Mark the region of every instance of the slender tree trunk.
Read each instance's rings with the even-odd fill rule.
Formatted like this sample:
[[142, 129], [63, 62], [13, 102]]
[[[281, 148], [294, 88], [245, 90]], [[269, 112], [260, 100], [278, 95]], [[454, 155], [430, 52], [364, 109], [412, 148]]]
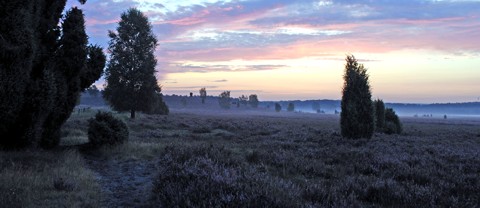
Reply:
[[135, 119], [135, 110], [132, 109], [131, 112], [131, 119]]

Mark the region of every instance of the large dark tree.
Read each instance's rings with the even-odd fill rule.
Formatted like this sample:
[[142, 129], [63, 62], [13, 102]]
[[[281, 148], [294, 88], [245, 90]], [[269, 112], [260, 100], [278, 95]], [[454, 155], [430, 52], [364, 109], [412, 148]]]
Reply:
[[369, 77], [366, 69], [363, 65], [358, 63], [353, 55], [348, 57], [347, 55], [345, 68], [343, 92], [341, 103], [341, 110], [342, 108], [340, 123], [342, 136], [348, 138], [371, 138], [374, 132], [375, 127], [374, 114], [374, 109], [371, 96], [369, 81]]
[[158, 98], [161, 90], [156, 80], [155, 73], [156, 60], [154, 54], [157, 45], [157, 41], [152, 31], [152, 27], [147, 18], [143, 13], [136, 9], [132, 8], [123, 13], [116, 32], [109, 31], [109, 36], [111, 39], [109, 43], [109, 49], [111, 56], [106, 71], [106, 77], [107, 83], [103, 96], [116, 111], [131, 111], [131, 118], [135, 118], [135, 111], [149, 112], [159, 101]]
[[[105, 63], [105, 56], [100, 48], [96, 46], [87, 46], [88, 40], [85, 30], [83, 12], [77, 7], [67, 11], [63, 19], [62, 14], [67, 0], [48, 0], [6, 1], [2, 0], [0, 5], [0, 136], [0, 146], [7, 148], [16, 148], [30, 146], [54, 147], [59, 143], [60, 135], [60, 128], [69, 116], [75, 105], [80, 92], [89, 86], [101, 76]], [[59, 21], [63, 20], [61, 26], [59, 26]]]

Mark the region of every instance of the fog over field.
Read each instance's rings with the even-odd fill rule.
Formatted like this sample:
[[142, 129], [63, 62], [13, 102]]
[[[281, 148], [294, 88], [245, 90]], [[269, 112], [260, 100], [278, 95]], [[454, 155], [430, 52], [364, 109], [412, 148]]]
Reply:
[[[444, 118], [444, 114], [448, 117], [457, 118], [463, 117], [468, 118], [480, 118], [480, 102], [456, 103], [438, 103], [426, 104], [404, 103], [390, 103], [386, 100], [386, 106], [392, 108], [402, 117], [430, 117], [430, 115], [436, 118]], [[326, 114], [335, 114], [335, 110], [340, 111], [340, 100], [329, 100], [327, 99], [311, 100], [273, 101], [263, 101], [260, 96], [259, 108], [266, 111], [274, 111], [274, 107], [275, 103], [280, 103], [285, 109], [289, 102], [295, 103], [295, 111], [306, 113], [317, 113], [317, 111], [313, 109], [314, 103], [318, 103], [322, 111]], [[205, 104], [201, 104], [201, 98], [197, 95], [190, 97], [187, 95], [165, 95], [164, 100], [170, 108], [191, 109], [220, 109], [218, 102], [218, 97], [208, 96]], [[87, 106], [106, 107], [105, 101], [99, 96], [94, 97], [84, 92], [80, 104]], [[243, 105], [241, 105], [239, 110], [252, 109]], [[187, 103], [184, 107], [181, 102], [182, 99], [185, 99]], [[233, 99], [232, 103], [238, 102], [238, 99]], [[232, 109], [237, 108], [234, 105]]]

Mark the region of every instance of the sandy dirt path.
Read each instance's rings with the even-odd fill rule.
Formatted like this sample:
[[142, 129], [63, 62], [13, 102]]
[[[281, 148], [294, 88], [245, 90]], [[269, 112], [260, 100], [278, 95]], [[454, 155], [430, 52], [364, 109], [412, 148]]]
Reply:
[[144, 161], [132, 160], [120, 161], [112, 159], [104, 159], [90, 155], [85, 155], [84, 157], [88, 166], [95, 174], [96, 179], [100, 186], [104, 197], [103, 203], [105, 207], [150, 207], [148, 203], [149, 198], [152, 188], [154, 177], [157, 172], [154, 161]]

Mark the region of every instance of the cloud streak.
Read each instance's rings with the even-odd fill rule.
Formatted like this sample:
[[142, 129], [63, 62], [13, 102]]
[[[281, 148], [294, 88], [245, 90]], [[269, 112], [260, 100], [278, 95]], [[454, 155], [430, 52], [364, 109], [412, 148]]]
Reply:
[[[171, 73], [178, 73], [193, 72], [198, 73], [221, 72], [235, 72], [256, 71], [273, 70], [283, 68], [287, 65], [279, 65], [257, 64], [218, 64], [214, 63], [210, 64], [200, 63], [182, 63], [178, 64], [172, 63], [163, 69], [159, 69], [164, 72]], [[214, 80], [214, 82], [225, 82], [228, 80], [222, 79], [220, 80]]]
[[[361, 45], [364, 52], [377, 52], [378, 47], [385, 51], [391, 51], [412, 48], [425, 48], [438, 50], [473, 51], [480, 51], [480, 45], [471, 43], [480, 36], [479, 31], [480, 1], [427, 1], [423, 0], [389, 1], [345, 0], [331, 1], [325, 0], [317, 1], [309, 0], [289, 1], [285, 0], [215, 1], [202, 1], [198, 4], [170, 3], [175, 6], [168, 6], [150, 1], [145, 2], [129, 0], [117, 1], [109, 0], [105, 1], [91, 0], [85, 7], [88, 29], [93, 39], [106, 45], [106, 31], [115, 27], [121, 13], [130, 7], [141, 7], [152, 20], [155, 32], [159, 39], [160, 45], [158, 55], [161, 59], [171, 62], [183, 60], [210, 60], [217, 56], [224, 60], [238, 59], [241, 54], [246, 58], [253, 56], [274, 56], [283, 48], [296, 48], [306, 42], [321, 46], [317, 51], [338, 53], [342, 51], [347, 53], [349, 48], [333, 50], [331, 46], [322, 47], [327, 41], [348, 43], [352, 45]], [[301, 56], [314, 56], [315, 52], [311, 51]], [[249, 51], [251, 55], [246, 55], [245, 51]]]
[[225, 79], [222, 79], [218, 80], [212, 80], [208, 82], [218, 82], [216, 83], [223, 82], [227, 82], [229, 81]]

